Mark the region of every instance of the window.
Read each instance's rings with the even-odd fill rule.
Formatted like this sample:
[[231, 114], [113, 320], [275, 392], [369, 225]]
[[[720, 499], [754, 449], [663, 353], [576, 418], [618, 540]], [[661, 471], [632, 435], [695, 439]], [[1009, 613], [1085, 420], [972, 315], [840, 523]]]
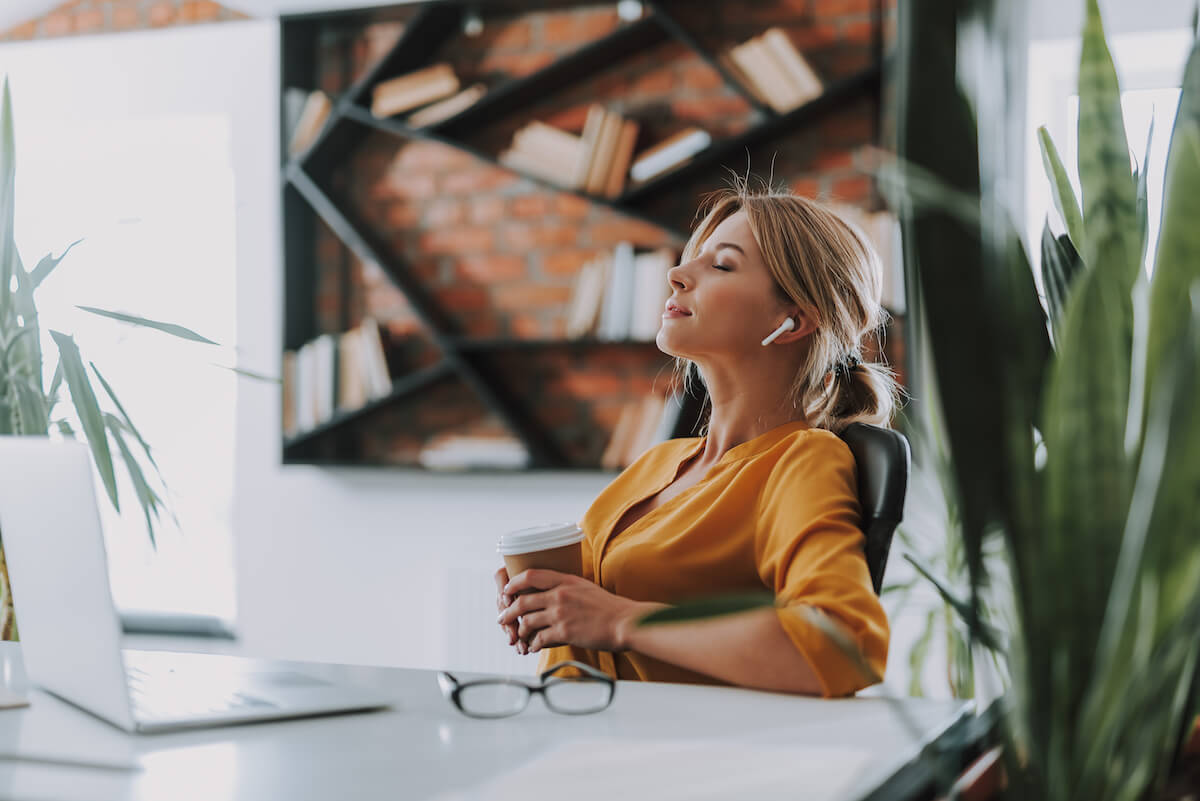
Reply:
[[[192, 613], [232, 620], [235, 610], [232, 537], [236, 373], [225, 367], [235, 364], [236, 326], [235, 190], [230, 113], [215, 109], [154, 108], [153, 81], [189, 70], [189, 60], [162, 61], [163, 34], [121, 36], [122, 54], [111, 63], [98, 59], [88, 41], [18, 47], [5, 55], [12, 86], [17, 143], [16, 229], [18, 248], [26, 266], [83, 238], [36, 294], [47, 351], [54, 354], [48, 329], [74, 334], [85, 357], [99, 367], [153, 451], [169, 489], [168, 504], [179, 525], [165, 514], [158, 529], [158, 552], [151, 549], [140, 507], [121, 466], [117, 466], [122, 511], [118, 516], [97, 484], [115, 601], [122, 610]], [[219, 349], [95, 316], [75, 308], [82, 304], [180, 324], [222, 344]], [[110, 71], [95, 79], [101, 90], [69, 76]], [[59, 404], [54, 416], [74, 415], [70, 404]], [[56, 361], [47, 359], [47, 383]]]

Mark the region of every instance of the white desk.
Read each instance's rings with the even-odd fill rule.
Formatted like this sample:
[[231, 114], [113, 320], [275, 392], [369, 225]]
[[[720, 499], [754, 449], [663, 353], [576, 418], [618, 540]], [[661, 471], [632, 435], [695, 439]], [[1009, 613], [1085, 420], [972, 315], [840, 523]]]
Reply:
[[[0, 798], [39, 799], [247, 799], [252, 801], [319, 799], [430, 799], [461, 790], [467, 798], [486, 797], [470, 790], [564, 744], [601, 740], [609, 744], [719, 740], [794, 748], [796, 754], [836, 748], [866, 749], [871, 757], [852, 779], [848, 798], [869, 796], [914, 759], [923, 746], [963, 723], [973, 710], [970, 703], [866, 698], [828, 701], [745, 690], [621, 681], [611, 708], [595, 715], [573, 717], [551, 714], [536, 697], [519, 717], [490, 721], [465, 718], [440, 694], [434, 671], [278, 662], [279, 667], [304, 670], [323, 677], [385, 688], [398, 700], [393, 710], [219, 728], [160, 735], [130, 736], [26, 684], [18, 644], [0, 643], [0, 676], [7, 687], [30, 693], [31, 708], [0, 710], [0, 754], [82, 754], [133, 769], [72, 767], [0, 758]], [[636, 779], [623, 798], [638, 799]], [[549, 796], [529, 787], [528, 799]], [[792, 797], [806, 798], [801, 785]], [[572, 795], [558, 788], [559, 798]], [[896, 712], [900, 705], [907, 723]]]

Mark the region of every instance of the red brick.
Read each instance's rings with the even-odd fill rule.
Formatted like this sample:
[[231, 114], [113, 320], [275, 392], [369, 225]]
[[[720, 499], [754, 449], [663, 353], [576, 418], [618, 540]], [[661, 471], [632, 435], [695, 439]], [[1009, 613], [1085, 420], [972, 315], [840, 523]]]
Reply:
[[471, 223], [482, 224], [497, 222], [506, 216], [506, 199], [502, 196], [486, 196], [472, 197], [465, 201], [469, 204], [468, 215]]
[[443, 198], [431, 201], [425, 206], [424, 224], [431, 227], [443, 227], [464, 224], [466, 217], [465, 203], [453, 198]]
[[620, 375], [609, 373], [576, 371], [565, 373], [554, 382], [555, 386], [573, 395], [590, 398], [619, 395], [625, 392], [624, 381]]
[[575, 275], [584, 264], [608, 252], [597, 249], [591, 250], [558, 250], [552, 251], [543, 256], [542, 265], [545, 272], [551, 275]]
[[670, 103], [670, 107], [673, 114], [677, 119], [692, 121], [702, 121], [707, 125], [711, 124], [712, 120], [741, 115], [749, 111], [749, 107], [745, 99], [739, 96], [720, 96], [697, 99], [689, 99], [675, 100]]
[[542, 218], [549, 214], [552, 206], [550, 198], [544, 194], [530, 194], [513, 197], [510, 204], [511, 216], [518, 218]]
[[571, 287], [523, 283], [507, 286], [500, 286], [493, 289], [492, 296], [495, 308], [518, 311], [547, 308], [559, 308], [569, 300], [571, 293]]
[[637, 220], [617, 220], [594, 224], [586, 229], [591, 244], [599, 246], [604, 245], [614, 245], [622, 241], [628, 241], [644, 247], [654, 247], [667, 246], [671, 241], [671, 236], [655, 225]]
[[387, 209], [385, 216], [388, 223], [392, 226], [402, 228], [413, 228], [420, 224], [420, 208], [414, 204], [400, 202], [391, 204]]
[[172, 3], [165, 0], [161, 0], [150, 7], [149, 12], [149, 24], [153, 27], [163, 27], [172, 24], [175, 20], [176, 12]]
[[591, 202], [574, 194], [555, 194], [553, 202], [554, 212], [562, 217], [576, 219], [586, 217], [591, 211]]
[[2, 38], [10, 40], [29, 40], [35, 38], [37, 34], [37, 20], [31, 20], [9, 30]]
[[542, 121], [549, 125], [577, 134], [581, 132], [585, 123], [590, 102], [573, 105], [565, 108], [554, 110], [544, 117]]
[[540, 52], [536, 53], [490, 53], [478, 62], [476, 69], [480, 74], [495, 71], [506, 73], [512, 77], [521, 77], [532, 73], [554, 60], [554, 54], [550, 52]]
[[532, 43], [532, 24], [529, 18], [517, 18], [502, 20], [485, 20], [484, 32], [474, 41], [476, 46], [485, 47], [491, 50], [504, 50], [509, 49], [528, 50]]
[[820, 171], [824, 171], [849, 168], [853, 166], [853, 155], [851, 151], [843, 150], [825, 150], [819, 154], [813, 162], [813, 168]]
[[74, 29], [76, 33], [88, 33], [100, 31], [105, 25], [104, 12], [99, 9], [93, 9], [91, 10], [82, 12], [76, 15], [74, 23]]
[[806, 6], [812, 17], [818, 19], [826, 19], [851, 15], [857, 15], [872, 14], [875, 0], [792, 0]]
[[391, 170], [387, 176], [388, 185], [394, 195], [399, 198], [405, 198], [420, 200], [437, 196], [437, 183], [434, 176], [421, 172], [400, 170]]
[[681, 65], [682, 84], [686, 88], [701, 90], [712, 90], [721, 88], [724, 84], [723, 79], [719, 73], [702, 62], [698, 61]]
[[632, 94], [667, 95], [677, 88], [677, 81], [669, 67], [662, 67], [638, 76], [632, 81], [628, 91]]
[[551, 15], [544, 19], [542, 25], [542, 40], [545, 45], [553, 45], [572, 44], [577, 43], [583, 36], [576, 23], [575, 15], [569, 12], [565, 12]]
[[460, 253], [483, 252], [491, 250], [494, 245], [494, 237], [488, 228], [459, 226], [441, 230], [430, 230], [422, 232], [420, 239], [420, 246], [423, 251], [431, 253]]
[[521, 279], [527, 276], [527, 265], [524, 257], [513, 255], [488, 254], [480, 256], [460, 258], [456, 266], [456, 275], [462, 280], [488, 283]]
[[838, 179], [834, 181], [831, 192], [834, 198], [839, 201], [864, 202], [870, 198], [872, 187], [871, 179], [866, 176], [855, 176]]
[[575, 12], [576, 23], [578, 28], [582, 31], [587, 39], [599, 39], [612, 31], [621, 23], [614, 7], [600, 8], [586, 9]]
[[437, 301], [442, 307], [453, 312], [470, 311], [481, 311], [489, 308], [488, 294], [483, 288], [475, 286], [455, 286], [438, 290], [434, 294]]
[[112, 17], [111, 26], [115, 31], [136, 29], [142, 26], [137, 7], [129, 7], [119, 6], [112, 8]]
[[843, 24], [841, 32], [843, 40], [857, 44], [867, 44], [873, 41], [875, 27], [870, 20], [859, 20], [861, 21], [848, 22]]
[[47, 16], [44, 21], [43, 28], [43, 35], [47, 37], [65, 36], [71, 33], [73, 29], [73, 18], [68, 13], [60, 12], [54, 12]]
[[516, 224], [505, 226], [502, 232], [502, 240], [505, 246], [519, 252], [542, 247], [559, 247], [576, 243], [579, 236], [578, 230], [575, 226], [541, 223], [532, 225]]
[[817, 178], [804, 177], [793, 180], [790, 185], [790, 191], [794, 194], [810, 198], [816, 198], [820, 196], [821, 190], [820, 182]]
[[482, 167], [480, 168], [460, 171], [447, 174], [441, 179], [441, 192], [453, 194], [469, 194], [495, 190], [509, 186], [518, 181], [518, 177], [507, 171], [499, 168]]
[[546, 335], [541, 321], [533, 315], [521, 314], [510, 317], [509, 322], [509, 329], [512, 336], [523, 339], [536, 339]]

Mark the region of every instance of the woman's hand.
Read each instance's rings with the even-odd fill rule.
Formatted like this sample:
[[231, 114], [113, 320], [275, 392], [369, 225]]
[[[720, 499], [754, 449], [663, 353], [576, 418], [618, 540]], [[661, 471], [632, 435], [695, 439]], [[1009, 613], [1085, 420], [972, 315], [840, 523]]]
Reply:
[[501, 594], [516, 598], [499, 616], [498, 622], [506, 627], [517, 623], [517, 636], [531, 654], [543, 648], [566, 644], [587, 649], [613, 651], [626, 650], [626, 633], [636, 619], [660, 605], [638, 602], [612, 594], [596, 584], [581, 577], [549, 570], [529, 569], [511, 579], [501, 590]]
[[[502, 566], [494, 574], [498, 592], [497, 599], [497, 607], [502, 612], [508, 608], [513, 599], [511, 594], [505, 593], [504, 588], [509, 581], [507, 569]], [[516, 645], [518, 640], [516, 623], [507, 624], [501, 623], [501, 627], [509, 637], [509, 645]]]

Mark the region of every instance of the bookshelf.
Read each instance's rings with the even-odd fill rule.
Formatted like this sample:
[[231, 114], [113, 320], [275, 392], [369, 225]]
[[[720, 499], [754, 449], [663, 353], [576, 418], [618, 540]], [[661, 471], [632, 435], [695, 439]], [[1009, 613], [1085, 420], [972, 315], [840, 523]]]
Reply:
[[[399, 143], [428, 142], [460, 152], [480, 162], [515, 174], [534, 185], [653, 227], [680, 244], [687, 239], [681, 224], [656, 212], [654, 201], [696, 180], [711, 179], [714, 186], [745, 149], [801, 133], [840, 106], [866, 97], [877, 107], [882, 89], [881, 1], [874, 5], [875, 46], [872, 64], [827, 83], [819, 95], [783, 113], [762, 102], [678, 16], [670, 2], [645, 2], [642, 15], [524, 74], [489, 85], [483, 97], [454, 115], [417, 128], [396, 117], [378, 118], [371, 113], [372, 90], [383, 81], [429, 66], [444, 45], [463, 30], [464, 17], [480, 5], [452, 0], [385, 7], [281, 16], [281, 191], [283, 196], [284, 308], [284, 348], [294, 349], [324, 331], [315, 307], [320, 281], [317, 251], [318, 227], [328, 230], [360, 263], [376, 265], [406, 300], [428, 346], [438, 351], [436, 361], [416, 366], [393, 378], [390, 391], [352, 410], [341, 410], [317, 425], [281, 437], [284, 464], [350, 465], [363, 463], [355, 443], [382, 410], [415, 402], [453, 381], [462, 386], [530, 453], [529, 469], [599, 469], [599, 464], [574, 460], [505, 365], [553, 354], [559, 364], [605, 351], [627, 352], [669, 363], [652, 342], [503, 335], [472, 336], [421, 279], [419, 272], [364, 215], [338, 197], [339, 173], [368, 137], [388, 136]], [[517, 119], [546, 99], [654, 47], [679, 45], [710, 68], [752, 111], [752, 121], [740, 132], [714, 136], [711, 145], [680, 166], [606, 198], [567, 187], [500, 161], [493, 150], [479, 144], [479, 133], [500, 118]], [[325, 36], [383, 22], [404, 24], [397, 41], [330, 101], [327, 120], [301, 151], [289, 153], [288, 111], [283, 97], [289, 89], [316, 87], [315, 56]], [[692, 436], [702, 422], [703, 397], [686, 395], [671, 436]], [[563, 2], [519, 3], [498, 6], [510, 14], [600, 4]], [[348, 329], [355, 321], [343, 302], [340, 330]]]

